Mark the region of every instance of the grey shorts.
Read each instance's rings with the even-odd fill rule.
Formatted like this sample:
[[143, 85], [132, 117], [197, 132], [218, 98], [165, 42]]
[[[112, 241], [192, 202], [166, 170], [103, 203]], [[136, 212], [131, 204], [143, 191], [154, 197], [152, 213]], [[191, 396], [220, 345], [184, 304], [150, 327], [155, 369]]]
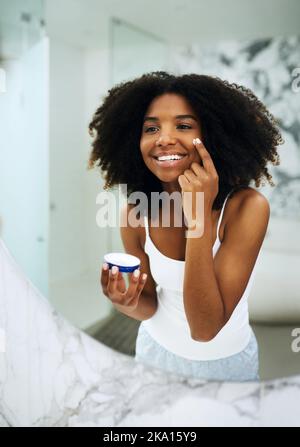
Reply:
[[244, 350], [234, 355], [219, 359], [206, 361], [198, 360], [191, 360], [177, 355], [167, 350], [153, 339], [141, 323], [136, 340], [135, 361], [168, 372], [182, 376], [212, 381], [235, 381], [239, 382], [260, 380], [259, 375], [258, 345], [255, 334], [252, 329], [250, 341]]

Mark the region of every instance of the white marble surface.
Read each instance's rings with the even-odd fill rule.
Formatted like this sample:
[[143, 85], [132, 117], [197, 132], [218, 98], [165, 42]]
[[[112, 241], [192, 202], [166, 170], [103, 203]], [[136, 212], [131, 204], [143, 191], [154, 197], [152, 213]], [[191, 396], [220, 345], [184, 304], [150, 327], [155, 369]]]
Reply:
[[50, 304], [27, 279], [8, 251], [4, 243], [0, 239], [0, 328], [4, 330], [5, 352], [0, 352], [0, 426], [50, 426], [149, 427], [170, 426], [174, 427], [217, 426], [300, 426], [300, 413], [298, 409], [300, 398], [300, 375], [268, 382], [252, 383], [226, 383], [208, 382], [169, 375], [135, 362], [133, 358], [113, 351], [74, 327], [52, 308]]

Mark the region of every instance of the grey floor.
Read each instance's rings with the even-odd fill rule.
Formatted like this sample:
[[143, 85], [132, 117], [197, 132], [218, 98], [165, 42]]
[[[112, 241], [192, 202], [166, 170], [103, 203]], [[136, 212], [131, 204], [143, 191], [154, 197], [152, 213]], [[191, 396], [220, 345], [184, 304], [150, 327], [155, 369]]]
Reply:
[[[298, 374], [300, 373], [300, 352], [296, 353], [292, 351], [291, 346], [293, 339], [290, 332], [296, 327], [300, 327], [300, 322], [298, 324], [279, 326], [263, 324], [251, 324], [257, 338], [259, 349], [260, 375], [262, 380], [270, 379]], [[140, 322], [130, 318], [114, 310], [111, 318], [104, 324], [100, 330], [92, 336], [106, 345], [117, 351], [131, 356], [135, 356], [135, 343]]]
[[112, 316], [102, 327], [99, 331], [94, 334], [94, 338], [100, 341], [106, 345], [119, 352], [121, 352], [131, 356], [135, 356], [135, 343], [140, 322], [129, 317], [117, 311], [113, 311]]
[[259, 347], [259, 353], [260, 375], [261, 379], [271, 379], [293, 375], [300, 373], [300, 352], [293, 352], [291, 345], [294, 338], [291, 333], [294, 328], [300, 328], [300, 321], [298, 324], [282, 325], [252, 324], [251, 325], [255, 333]]

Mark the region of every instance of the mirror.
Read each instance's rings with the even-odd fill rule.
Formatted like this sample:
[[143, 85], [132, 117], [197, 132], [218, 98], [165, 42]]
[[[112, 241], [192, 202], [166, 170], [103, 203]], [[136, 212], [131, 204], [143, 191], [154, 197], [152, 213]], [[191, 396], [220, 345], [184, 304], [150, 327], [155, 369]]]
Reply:
[[[255, 188], [269, 200], [271, 215], [249, 300], [249, 318], [259, 346], [260, 380], [299, 374], [300, 358], [297, 341], [300, 334], [299, 275], [300, 241], [298, 229], [300, 220], [300, 165], [299, 142], [300, 104], [299, 36], [293, 20], [296, 12], [285, 7], [285, 19], [275, 31], [267, 15], [260, 26], [255, 19], [265, 13], [252, 9], [243, 30], [231, 27], [228, 19], [234, 17], [238, 24], [245, 13], [238, 8], [238, 0], [226, 11], [228, 22], [222, 18], [218, 31], [212, 35], [209, 24], [214, 17], [213, 6], [205, 5], [207, 19], [199, 32], [197, 19], [203, 12], [203, 2], [197, 6], [187, 0], [184, 7], [178, 1], [171, 12], [161, 10], [161, 17], [172, 14], [170, 23], [162, 23], [160, 18], [151, 14], [145, 18], [140, 7], [100, 1], [88, 12], [83, 0], [77, 2], [72, 8], [62, 7], [58, 0], [0, 1], [0, 196], [1, 236], [28, 277], [57, 310], [76, 326], [117, 351], [133, 356], [140, 322], [117, 311], [101, 291], [99, 277], [104, 254], [110, 252], [124, 252], [119, 226], [102, 228], [97, 225], [98, 195], [103, 192], [104, 180], [97, 170], [87, 170], [91, 146], [88, 124], [110, 88], [118, 83], [151, 71], [164, 70], [179, 74], [194, 72], [216, 76], [251, 88], [278, 120], [285, 143], [279, 148], [280, 166], [267, 166], [276, 186], [267, 185]], [[180, 32], [170, 25], [182, 22]], [[113, 192], [117, 201], [119, 197], [117, 187]]]

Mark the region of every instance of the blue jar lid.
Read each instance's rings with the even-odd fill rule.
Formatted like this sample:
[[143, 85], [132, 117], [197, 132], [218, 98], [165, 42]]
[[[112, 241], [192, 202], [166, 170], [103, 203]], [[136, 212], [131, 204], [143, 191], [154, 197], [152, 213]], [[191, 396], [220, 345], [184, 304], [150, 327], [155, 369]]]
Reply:
[[120, 272], [125, 272], [130, 273], [139, 268], [140, 268], [140, 260], [138, 257], [128, 254], [124, 253], [112, 252], [113, 253], [108, 253], [104, 255], [104, 260], [108, 265], [110, 270], [114, 265], [117, 266]]

